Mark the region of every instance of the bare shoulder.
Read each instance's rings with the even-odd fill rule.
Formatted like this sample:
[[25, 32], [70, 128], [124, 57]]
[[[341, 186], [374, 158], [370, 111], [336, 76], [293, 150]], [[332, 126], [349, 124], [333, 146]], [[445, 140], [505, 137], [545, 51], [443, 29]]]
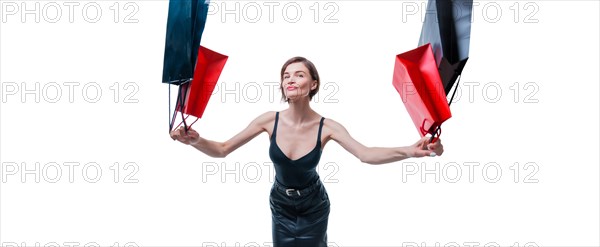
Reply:
[[268, 111], [261, 114], [253, 120], [255, 121], [253, 122], [260, 123], [267, 123], [275, 120], [276, 111]]
[[251, 123], [251, 125], [259, 126], [260, 127], [264, 129], [267, 129], [267, 126], [272, 125], [272, 123], [274, 123], [276, 112], [274, 111], [268, 111], [266, 112], [265, 112], [256, 117]]
[[326, 141], [331, 140], [335, 140], [341, 135], [344, 133], [348, 133], [345, 127], [340, 123], [330, 118], [325, 118], [325, 120], [323, 124], [323, 131], [322, 135], [324, 136]]
[[343, 130], [345, 130], [345, 127], [340, 123], [330, 118], [325, 118], [325, 120], [323, 124], [323, 128], [326, 129], [327, 129], [332, 132]]
[[357, 157], [361, 157], [360, 153], [364, 152], [366, 147], [362, 144], [354, 139], [350, 134], [346, 128], [340, 123], [332, 119], [328, 119], [324, 124], [324, 132], [327, 136], [327, 140], [333, 140], [339, 144], [345, 149]]
[[267, 132], [269, 136], [271, 136], [273, 131], [274, 122], [275, 122], [276, 111], [268, 111], [261, 114], [254, 119], [250, 124], [250, 126], [252, 126], [257, 129], [260, 129], [261, 133], [263, 131]]

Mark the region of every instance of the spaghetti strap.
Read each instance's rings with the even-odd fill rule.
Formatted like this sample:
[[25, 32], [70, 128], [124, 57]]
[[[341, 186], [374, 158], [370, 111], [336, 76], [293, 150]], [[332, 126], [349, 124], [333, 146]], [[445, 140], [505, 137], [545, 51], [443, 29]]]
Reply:
[[274, 125], [273, 132], [271, 137], [272, 139], [275, 138], [277, 131], [278, 120], [279, 112], [276, 112], [275, 122]]
[[319, 129], [318, 133], [318, 137], [317, 142], [320, 143], [321, 141], [321, 135], [323, 124], [325, 118], [323, 116], [320, 121]]

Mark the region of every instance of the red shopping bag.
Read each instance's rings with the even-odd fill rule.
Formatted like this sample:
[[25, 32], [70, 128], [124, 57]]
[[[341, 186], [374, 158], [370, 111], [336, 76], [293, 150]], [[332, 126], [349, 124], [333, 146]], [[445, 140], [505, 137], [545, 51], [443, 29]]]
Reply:
[[400, 54], [396, 56], [393, 80], [393, 84], [400, 95], [407, 110], [412, 119], [415, 126], [422, 137], [429, 133], [433, 136], [441, 134], [441, 128], [439, 128], [443, 122], [451, 117], [451, 114], [444, 89], [432, 50], [431, 46], [429, 43], [413, 50]]
[[[180, 93], [177, 101], [176, 110], [183, 114], [187, 114], [182, 120], [185, 127], [189, 129], [193, 123], [202, 117], [211, 96], [222, 71], [228, 58], [228, 56], [221, 54], [201, 46], [199, 46], [198, 55], [195, 67], [193, 79], [188, 83], [180, 85]], [[187, 125], [186, 120], [190, 115], [197, 118], [192, 124]]]

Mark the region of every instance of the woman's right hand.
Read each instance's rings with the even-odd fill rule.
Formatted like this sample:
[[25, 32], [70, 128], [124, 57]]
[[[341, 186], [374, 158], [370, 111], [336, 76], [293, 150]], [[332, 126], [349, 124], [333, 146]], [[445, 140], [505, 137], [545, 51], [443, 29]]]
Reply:
[[173, 140], [176, 140], [187, 145], [193, 145], [198, 143], [200, 139], [199, 133], [190, 128], [189, 128], [186, 133], [185, 128], [186, 127], [179, 127], [179, 128], [170, 132], [170, 135]]

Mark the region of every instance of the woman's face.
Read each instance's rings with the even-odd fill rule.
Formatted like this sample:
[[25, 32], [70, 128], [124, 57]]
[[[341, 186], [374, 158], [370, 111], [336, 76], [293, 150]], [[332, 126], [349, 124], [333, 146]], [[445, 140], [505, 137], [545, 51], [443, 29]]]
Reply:
[[285, 96], [290, 100], [294, 101], [305, 97], [309, 98], [309, 92], [317, 88], [317, 82], [313, 80], [309, 72], [307, 67], [301, 62], [296, 62], [298, 63], [293, 63], [287, 66], [284, 73], [282, 83], [281, 85], [283, 89]]

